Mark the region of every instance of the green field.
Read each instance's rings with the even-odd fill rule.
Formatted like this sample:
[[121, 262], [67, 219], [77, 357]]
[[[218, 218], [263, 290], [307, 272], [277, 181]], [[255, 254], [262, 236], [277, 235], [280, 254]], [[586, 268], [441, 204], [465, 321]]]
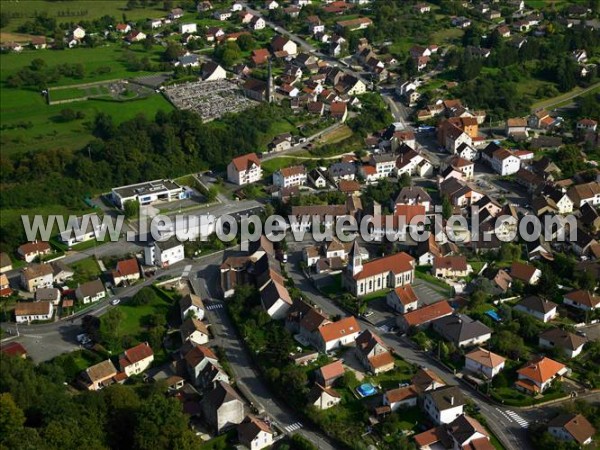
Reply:
[[[160, 109], [167, 111], [172, 109], [172, 105], [157, 93], [147, 98], [128, 102], [93, 100], [83, 101], [66, 104], [49, 106], [42, 95], [35, 89], [20, 88], [9, 88], [3, 85], [1, 89], [0, 102], [0, 112], [3, 129], [0, 134], [0, 144], [5, 155], [26, 150], [61, 148], [69, 150], [79, 149], [90, 141], [91, 136], [87, 123], [93, 120], [97, 113], [102, 112], [108, 113], [116, 123], [131, 119], [141, 112], [152, 116]], [[34, 58], [44, 59], [49, 67], [64, 63], [84, 63], [86, 76], [81, 79], [61, 78], [57, 84], [62, 86], [116, 79], [138, 77], [147, 73], [128, 71], [125, 59], [125, 50], [117, 45], [95, 48], [83, 48], [60, 51], [29, 51], [18, 54], [5, 54], [0, 56], [0, 81], [4, 82], [8, 76], [29, 65]], [[65, 89], [51, 91], [51, 99], [56, 100], [81, 97], [87, 95], [101, 95], [106, 88], [101, 86], [93, 86], [85, 88], [70, 87]], [[66, 108], [85, 114], [83, 119], [64, 123], [60, 118], [60, 111]], [[155, 60], [159, 59], [160, 48], [156, 47], [149, 55]], [[97, 73], [100, 67], [110, 67], [111, 71], [107, 73]], [[147, 54], [140, 49], [131, 51], [138, 57]], [[14, 127], [19, 124], [27, 124], [29, 128]]]
[[298, 164], [302, 164], [304, 160], [290, 157], [279, 157], [281, 158], [276, 158], [266, 161], [261, 164], [263, 171], [266, 176], [270, 175], [280, 169]]
[[[113, 16], [118, 20], [122, 20], [122, 15], [126, 15], [127, 20], [141, 20], [150, 17], [160, 17], [165, 15], [162, 2], [158, 2], [154, 6], [145, 8], [126, 9], [127, 0], [88, 0], [58, 1], [28, 0], [24, 1], [0, 0], [2, 11], [11, 14], [17, 14], [21, 17], [13, 17], [7, 27], [2, 31], [17, 31], [20, 25], [31, 19], [37, 13], [42, 12], [46, 13], [48, 17], [56, 19], [58, 23], [67, 22], [90, 21], [106, 15]], [[59, 17], [59, 12], [70, 12], [74, 15], [70, 17]], [[81, 12], [86, 14], [76, 15]]]
[[51, 90], [50, 93], [50, 100], [54, 102], [55, 101], [71, 99], [78, 99], [83, 97], [98, 96], [108, 94], [109, 90], [104, 86], [93, 86], [85, 88], [79, 88], [77, 87], [61, 89]]

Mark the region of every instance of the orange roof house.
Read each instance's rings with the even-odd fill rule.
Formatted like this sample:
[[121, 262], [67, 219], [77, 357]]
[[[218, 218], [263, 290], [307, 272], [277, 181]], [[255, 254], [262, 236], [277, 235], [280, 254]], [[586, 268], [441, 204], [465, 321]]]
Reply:
[[516, 383], [516, 387], [527, 392], [537, 394], [545, 391], [555, 379], [567, 373], [568, 369], [565, 365], [546, 357], [540, 357], [529, 362], [523, 367], [517, 371], [518, 379]]

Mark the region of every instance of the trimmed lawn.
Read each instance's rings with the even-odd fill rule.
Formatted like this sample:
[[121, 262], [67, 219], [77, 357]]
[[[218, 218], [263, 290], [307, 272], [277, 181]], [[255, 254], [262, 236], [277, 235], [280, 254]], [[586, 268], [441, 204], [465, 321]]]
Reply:
[[69, 284], [76, 286], [81, 283], [94, 280], [100, 277], [101, 273], [102, 273], [96, 261], [93, 257], [91, 257], [81, 260], [70, 265], [74, 272], [73, 280]]
[[270, 175], [280, 169], [298, 164], [302, 164], [303, 160], [291, 157], [281, 157], [277, 158], [274, 158], [270, 160], [262, 162], [261, 164], [265, 177]]

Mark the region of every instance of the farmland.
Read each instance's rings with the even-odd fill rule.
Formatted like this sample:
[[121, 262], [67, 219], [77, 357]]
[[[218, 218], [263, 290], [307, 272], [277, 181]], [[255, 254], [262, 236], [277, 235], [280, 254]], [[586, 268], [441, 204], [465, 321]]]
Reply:
[[[0, 142], [6, 155], [22, 151], [55, 148], [73, 150], [83, 147], [91, 138], [88, 123], [93, 120], [97, 113], [104, 112], [112, 116], [117, 123], [135, 117], [141, 110], [151, 116], [160, 109], [167, 111], [173, 108], [160, 94], [154, 94], [145, 99], [123, 102], [118, 102], [92, 99], [65, 105], [47, 105], [45, 99], [38, 91], [31, 88], [10, 88], [3, 85], [0, 107], [3, 125]], [[62, 51], [26, 51], [20, 54], [7, 54], [0, 57], [1, 66], [0, 79], [4, 84], [8, 77], [38, 58], [44, 60], [48, 66], [63, 64], [74, 64], [85, 60], [85, 77], [75, 81], [79, 84], [113, 79], [143, 76], [145, 72], [132, 72], [128, 70], [125, 58], [126, 50], [115, 44], [97, 48], [73, 49]], [[95, 92], [101, 93], [103, 88], [91, 89], [80, 89], [75, 86], [69, 88], [52, 91], [52, 101], [78, 97]], [[60, 113], [65, 107], [83, 115], [82, 119], [65, 122], [61, 120]], [[74, 85], [74, 80], [69, 78], [61, 78], [56, 86]], [[110, 73], [97, 70], [103, 67], [110, 67]], [[159, 59], [158, 50], [152, 52], [153, 59]]]

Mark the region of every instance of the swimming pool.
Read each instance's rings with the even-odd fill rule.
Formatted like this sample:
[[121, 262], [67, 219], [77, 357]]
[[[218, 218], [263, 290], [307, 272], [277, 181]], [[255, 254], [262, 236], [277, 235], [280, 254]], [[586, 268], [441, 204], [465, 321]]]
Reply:
[[363, 397], [371, 396], [377, 393], [377, 392], [376, 388], [371, 384], [369, 383], [365, 383], [357, 387], [357, 392]]

